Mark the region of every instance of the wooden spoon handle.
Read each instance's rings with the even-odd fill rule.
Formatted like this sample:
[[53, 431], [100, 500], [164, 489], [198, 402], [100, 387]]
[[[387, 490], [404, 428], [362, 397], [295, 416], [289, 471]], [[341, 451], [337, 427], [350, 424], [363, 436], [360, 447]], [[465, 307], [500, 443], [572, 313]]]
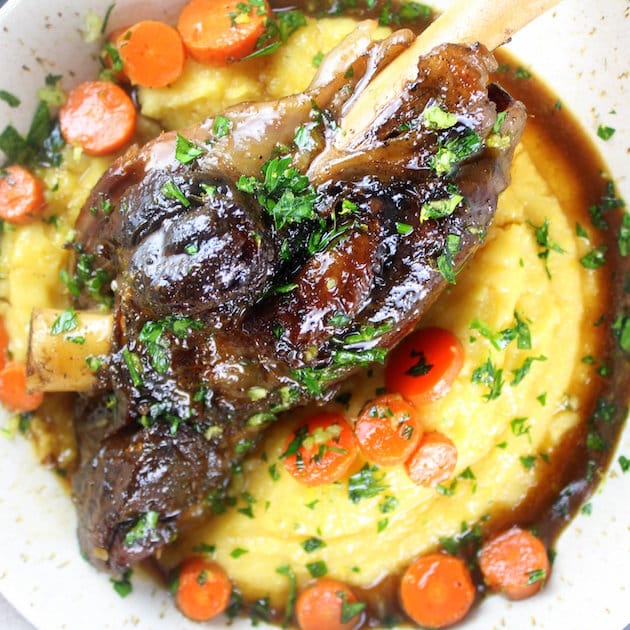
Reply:
[[420, 35], [410, 47], [375, 77], [341, 121], [341, 132], [336, 136], [335, 148], [341, 150], [350, 146], [363, 135], [378, 113], [403, 92], [407, 83], [416, 78], [418, 58], [441, 43], [481, 43], [491, 50], [499, 46], [535, 18], [558, 4], [560, 0], [456, 0], [429, 28]]

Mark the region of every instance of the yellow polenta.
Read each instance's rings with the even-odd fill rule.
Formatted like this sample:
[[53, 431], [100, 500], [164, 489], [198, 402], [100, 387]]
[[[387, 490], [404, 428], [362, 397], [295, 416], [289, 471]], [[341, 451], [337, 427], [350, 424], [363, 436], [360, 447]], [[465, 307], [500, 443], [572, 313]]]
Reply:
[[[376, 496], [352, 503], [346, 482], [315, 488], [304, 487], [287, 475], [279, 458], [292, 423], [303, 410], [271, 428], [261, 449], [264, 456], [247, 459], [229, 491], [238, 503], [166, 552], [162, 562], [172, 566], [201, 542], [217, 547], [214, 555], [248, 597], [269, 596], [276, 605], [285, 598], [289, 582], [275, 568], [289, 564], [302, 585], [311, 578], [306, 564], [323, 561], [330, 575], [356, 585], [371, 585], [387, 574], [403, 569], [414, 557], [436, 547], [440, 537], [449, 537], [505, 508], [519, 504], [552, 462], [561, 441], [579, 419], [587, 371], [579, 360], [594, 341], [586, 336], [584, 319], [597, 289], [592, 274], [579, 265], [580, 247], [572, 221], [565, 216], [524, 146], [514, 159], [512, 187], [502, 196], [497, 217], [484, 246], [422, 322], [448, 328], [458, 336], [467, 351], [463, 369], [448, 396], [420, 410], [425, 428], [443, 432], [456, 443], [459, 458], [454, 477], [437, 489], [420, 488], [411, 483], [401, 467], [376, 472], [382, 487]], [[139, 91], [143, 113], [168, 128], [182, 128], [241, 100], [268, 99], [305, 89], [316, 70], [311, 60], [321, 51], [328, 50], [354, 27], [351, 19], [310, 20], [275, 56], [216, 70], [188, 61], [183, 77], [167, 89]], [[66, 151], [64, 165], [43, 174], [51, 190], [46, 222], [15, 228], [4, 235], [0, 264], [5, 277], [0, 288], [15, 357], [24, 358], [29, 315], [32, 306], [59, 306], [66, 298], [57, 279], [67, 255], [60, 245], [71, 236], [71, 226], [86, 195], [108, 163]], [[482, 325], [495, 332], [514, 327], [518, 316], [530, 326], [532, 349], [519, 349], [515, 340], [499, 351], [478, 331]], [[366, 399], [381, 385], [379, 369], [371, 376], [355, 380], [349, 408], [343, 411], [351, 422]], [[500, 395], [492, 399], [489, 386], [472, 377], [477, 369], [490, 363], [502, 385]], [[547, 242], [558, 246], [545, 252], [535, 232], [547, 225]], [[314, 536], [325, 544], [309, 554], [300, 544]], [[58, 227], [50, 223], [51, 216], [58, 217]]]

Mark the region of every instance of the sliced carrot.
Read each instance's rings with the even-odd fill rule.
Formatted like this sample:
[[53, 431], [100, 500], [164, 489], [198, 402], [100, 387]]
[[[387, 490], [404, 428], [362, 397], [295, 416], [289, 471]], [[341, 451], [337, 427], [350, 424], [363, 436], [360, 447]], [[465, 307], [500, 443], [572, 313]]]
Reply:
[[331, 413], [322, 413], [300, 423], [288, 437], [282, 457], [287, 470], [295, 479], [309, 486], [315, 486], [334, 482], [344, 477], [357, 456], [357, 444], [350, 426], [340, 415]]
[[167, 86], [177, 80], [183, 71], [185, 59], [185, 51], [181, 36], [176, 29], [162, 22], [150, 20], [146, 20], [137, 23], [128, 28], [118, 35], [115, 41], [115, 46], [123, 63], [123, 69], [124, 73], [132, 83], [143, 87], [158, 88]]
[[0, 318], [0, 371], [5, 367], [8, 357], [9, 337], [5, 327], [4, 320]]
[[405, 611], [420, 627], [441, 628], [454, 624], [464, 618], [475, 600], [475, 587], [465, 562], [459, 558], [439, 553], [433, 553], [419, 558], [408, 567], [403, 576], [400, 586], [400, 600]]
[[15, 164], [4, 168], [0, 168], [0, 218], [14, 224], [23, 224], [31, 222], [39, 218], [45, 209], [44, 184], [33, 173], [23, 166]]
[[303, 590], [297, 598], [295, 610], [298, 625], [301, 630], [350, 630], [360, 627], [363, 621], [363, 611], [365, 606], [348, 586], [342, 582], [324, 577]]
[[43, 393], [39, 392], [28, 392], [26, 385], [26, 365], [22, 362], [8, 362], [0, 372], [0, 402], [13, 411], [22, 412], [32, 411], [38, 408], [41, 404], [43, 400]]
[[479, 553], [479, 566], [486, 582], [491, 589], [503, 592], [510, 599], [518, 600], [532, 596], [540, 590], [548, 577], [550, 568], [548, 554], [542, 541], [530, 532], [515, 526], [493, 537], [483, 545]]
[[449, 331], [441, 328], [431, 327], [412, 332], [391, 354], [385, 371], [385, 383], [388, 390], [399, 393], [416, 404], [423, 404], [431, 402], [445, 395], [450, 389], [464, 362], [464, 350], [456, 336]]
[[71, 90], [65, 103], [59, 111], [59, 120], [62, 134], [67, 143], [80, 147], [87, 153], [94, 156], [105, 155], [115, 151], [130, 141], [135, 131], [136, 119], [136, 110], [132, 101], [125, 91], [113, 83], [102, 81], [89, 81], [80, 84]]
[[385, 394], [369, 402], [361, 411], [354, 428], [355, 435], [362, 451], [366, 458], [377, 464], [384, 466], [393, 466], [405, 462], [415, 449], [422, 435], [422, 429], [415, 408], [398, 394]]
[[447, 480], [453, 475], [457, 462], [457, 449], [454, 443], [446, 436], [438, 432], [431, 432], [423, 434], [417, 449], [405, 463], [408, 475], [414, 483], [427, 487], [434, 487]]
[[266, 0], [258, 0], [246, 2], [239, 0], [191, 0], [181, 11], [177, 26], [189, 55], [199, 62], [215, 65], [224, 65], [241, 59], [254, 51], [257, 40], [265, 30], [267, 16], [272, 16]]
[[209, 620], [225, 611], [228, 606], [232, 589], [231, 583], [226, 573], [217, 563], [198, 557], [192, 557], [185, 561], [181, 566], [178, 573], [178, 582], [175, 597], [176, 604], [182, 613], [194, 621], [205, 621]]

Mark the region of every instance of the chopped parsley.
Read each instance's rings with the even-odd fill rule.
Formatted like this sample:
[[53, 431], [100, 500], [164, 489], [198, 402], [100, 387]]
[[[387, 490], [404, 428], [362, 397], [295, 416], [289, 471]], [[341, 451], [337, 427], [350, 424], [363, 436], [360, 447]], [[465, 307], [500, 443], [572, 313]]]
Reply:
[[488, 401], [498, 398], [501, 394], [504, 383], [503, 376], [503, 369], [497, 369], [489, 356], [487, 360], [483, 365], [476, 368], [472, 373], [471, 382], [487, 386], [489, 390], [483, 397]]
[[551, 276], [548, 265], [548, 261], [551, 250], [558, 253], [566, 253], [565, 250], [549, 238], [549, 229], [550, 223], [548, 218], [546, 217], [542, 225], [538, 226], [531, 223], [529, 224], [534, 228], [536, 240], [541, 249], [538, 254], [539, 258], [544, 261], [544, 265], [547, 276], [551, 279]]
[[606, 245], [602, 245], [595, 248], [580, 258], [580, 262], [585, 269], [596, 270], [606, 264], [606, 253], [608, 249]]
[[289, 10], [285, 11], [281, 11], [271, 16], [266, 15], [265, 30], [258, 39], [255, 46], [254, 52], [243, 58], [246, 59], [269, 55], [275, 52], [281, 45], [285, 43], [294, 32], [307, 24], [304, 14], [298, 10]]
[[510, 342], [516, 339], [518, 349], [531, 349], [531, 333], [527, 321], [521, 317], [517, 311], [514, 312], [515, 323], [514, 326], [504, 329], [499, 332], [494, 332], [489, 325], [477, 318], [472, 321], [469, 329], [476, 330], [484, 337], [498, 350], [503, 350], [508, 346]]
[[175, 158], [182, 164], [189, 164], [202, 155], [206, 153], [205, 149], [197, 145], [180, 134], [178, 132], [176, 140], [176, 149]]
[[131, 381], [134, 387], [140, 387], [143, 383], [143, 377], [142, 379], [143, 369], [141, 359], [135, 352], [130, 351], [128, 347], [125, 347], [122, 352], [122, 355], [130, 375]]
[[0, 100], [4, 101], [9, 107], [14, 108], [18, 107], [21, 103], [20, 99], [11, 93], [5, 90], [0, 89]]
[[629, 471], [630, 471], [630, 458], [627, 457], [623, 455], [619, 455], [618, 462], [622, 472], [625, 473]]
[[213, 134], [217, 139], [227, 136], [230, 132], [232, 127], [232, 121], [228, 118], [222, 115], [217, 115], [214, 120], [212, 128]]
[[346, 624], [363, 612], [366, 607], [366, 602], [355, 602], [351, 603], [347, 601], [347, 597], [346, 592], [340, 591], [336, 593], [342, 601], [341, 612], [341, 616], [340, 620], [342, 624]]
[[160, 320], [145, 322], [138, 337], [138, 341], [144, 344], [147, 349], [150, 362], [154, 369], [159, 373], [165, 373], [170, 365], [169, 346], [167, 339], [165, 337], [165, 332], [170, 331], [176, 335], [179, 339], [186, 339], [192, 330], [200, 330], [203, 326], [202, 321], [184, 317], [169, 316]]
[[112, 585], [117, 594], [122, 598], [127, 597], [132, 591], [132, 585], [131, 581], [132, 571], [131, 569], [127, 569], [120, 578], [109, 578]]
[[328, 569], [327, 565], [324, 561], [320, 560], [312, 562], [306, 564], [306, 567], [310, 574], [314, 578], [319, 578], [324, 576], [328, 573]]
[[153, 510], [149, 510], [139, 518], [133, 526], [127, 531], [123, 542], [125, 547], [131, 547], [139, 541], [144, 541], [148, 539], [152, 540], [156, 540], [157, 528], [159, 517], [159, 513]]
[[170, 180], [164, 184], [161, 189], [162, 194], [167, 198], [177, 200], [186, 208], [190, 207], [191, 203], [190, 202], [183, 193], [179, 186], [172, 180]]
[[319, 51], [313, 56], [312, 61], [312, 65], [317, 68], [319, 68], [324, 58], [324, 53], [321, 51]]
[[434, 366], [426, 361], [426, 357], [424, 352], [412, 349], [410, 355], [413, 358], [417, 358], [416, 362], [405, 371], [405, 374], [415, 377], [423, 376], [427, 374], [432, 370]]
[[537, 457], [536, 455], [531, 455], [527, 456], [520, 456], [519, 458], [521, 463], [526, 470], [528, 470], [532, 469], [535, 465]]
[[442, 254], [438, 258], [437, 263], [438, 269], [445, 280], [452, 284], [455, 284], [456, 278], [454, 263], [454, 256], [460, 251], [461, 245], [461, 237], [458, 235], [449, 233], [447, 236], [446, 247]]
[[460, 162], [472, 156], [483, 148], [483, 143], [479, 136], [474, 132], [468, 132], [467, 134], [448, 140], [443, 144], [439, 143], [438, 149], [435, 155], [431, 157], [429, 164], [437, 176], [448, 175], [454, 171]]
[[521, 436], [526, 435], [531, 443], [531, 433], [530, 435], [531, 426], [528, 422], [528, 417], [518, 417], [513, 419], [510, 423], [511, 430], [513, 434], [517, 437]]
[[534, 361], [546, 361], [547, 357], [543, 355], [537, 356], [531, 356], [526, 358], [521, 366], [516, 369], [512, 371], [513, 378], [509, 385], [513, 386], [518, 385], [525, 377], [529, 372]]
[[237, 559], [246, 554], [249, 553], [249, 550], [243, 548], [237, 547], [232, 550], [229, 555], [233, 558]]
[[382, 492], [388, 489], [388, 485], [384, 483], [386, 476], [385, 472], [381, 473], [380, 469], [375, 465], [370, 466], [367, 462], [359, 471], [351, 476], [348, 481], [348, 492], [350, 501], [355, 504], [364, 499], [372, 498], [379, 495]]
[[597, 136], [602, 140], [606, 141], [613, 137], [615, 133], [616, 129], [602, 124], [600, 124], [597, 129]]
[[302, 547], [306, 553], [311, 553], [319, 549], [326, 547], [326, 543], [321, 539], [316, 537], [312, 537], [305, 540], [300, 543]]
[[458, 119], [457, 115], [444, 110], [436, 105], [435, 105], [424, 108], [423, 115], [424, 123], [428, 128], [441, 130], [451, 128], [457, 123]]
[[535, 584], [539, 582], [544, 582], [546, 578], [546, 569], [536, 569], [528, 573], [528, 579], [527, 584], [530, 585]]
[[50, 334], [53, 335], [58, 335], [65, 332], [69, 332], [76, 329], [78, 326], [78, 320], [77, 315], [74, 309], [70, 308], [60, 313], [54, 321], [51, 327]]
[[258, 201], [273, 218], [276, 229], [280, 230], [287, 225], [317, 218], [314, 210], [315, 190], [310, 186], [308, 178], [300, 173], [291, 164], [291, 156], [273, 158], [264, 164], [261, 170], [263, 176], [262, 181], [254, 177], [241, 176], [237, 183], [237, 188], [243, 192], [254, 195]]
[[276, 573], [287, 577], [289, 581], [289, 589], [285, 609], [285, 619], [287, 624], [293, 614], [297, 593], [297, 586], [295, 573], [289, 564], [276, 567]]

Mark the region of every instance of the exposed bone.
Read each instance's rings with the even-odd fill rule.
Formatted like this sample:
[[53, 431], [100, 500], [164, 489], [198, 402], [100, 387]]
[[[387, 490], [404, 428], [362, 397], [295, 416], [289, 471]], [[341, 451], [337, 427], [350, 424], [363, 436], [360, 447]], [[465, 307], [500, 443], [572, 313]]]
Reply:
[[[457, 0], [419, 36], [411, 46], [375, 77], [341, 121], [340, 129], [330, 150], [335, 151], [347, 150], [360, 140], [379, 113], [402, 93], [406, 84], [417, 77], [417, 59], [437, 45], [445, 42], [466, 44], [478, 42], [493, 50], [510, 39], [516, 32], [557, 4], [561, 0], [530, 0], [523, 2], [512, 0]], [[326, 149], [318, 157], [320, 162], [327, 160]]]
[[84, 311], [76, 313], [76, 326], [67, 331], [53, 334], [53, 325], [64, 311], [52, 309], [36, 308], [32, 312], [28, 356], [28, 372], [27, 385], [30, 390], [50, 392], [75, 391], [89, 391], [95, 383], [95, 373], [88, 365], [90, 357], [98, 358], [107, 354], [110, 350], [113, 319], [112, 313]]

